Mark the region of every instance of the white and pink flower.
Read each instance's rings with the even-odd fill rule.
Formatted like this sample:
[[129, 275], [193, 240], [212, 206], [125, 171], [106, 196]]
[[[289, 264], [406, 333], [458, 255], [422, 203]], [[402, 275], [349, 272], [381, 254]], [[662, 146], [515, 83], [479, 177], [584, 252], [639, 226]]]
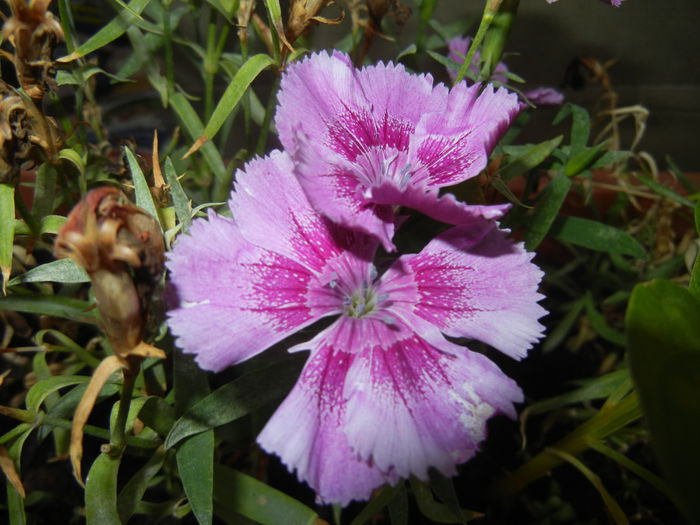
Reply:
[[[259, 444], [276, 455], [326, 502], [345, 504], [352, 500], [367, 499], [374, 488], [413, 475], [425, 480], [431, 466], [447, 476], [455, 474], [456, 465], [472, 457], [486, 436], [488, 418], [500, 413], [515, 418], [514, 404], [524, 399], [518, 386], [483, 355], [449, 341], [445, 336], [478, 339], [517, 359], [522, 357], [543, 332], [538, 319], [545, 314], [537, 289], [542, 274], [522, 246], [507, 239], [505, 231], [477, 213], [469, 224], [455, 226], [431, 241], [420, 253], [401, 256], [381, 275], [372, 264], [378, 241], [371, 231], [354, 231], [317, 212], [295, 177], [296, 167], [288, 153], [274, 152], [266, 158], [253, 160], [237, 176], [236, 186], [229, 202], [233, 220], [210, 212], [208, 219], [194, 220], [189, 233], [178, 240], [167, 264], [180, 304], [169, 313], [169, 324], [180, 348], [194, 354], [201, 368], [217, 371], [250, 358], [323, 317], [336, 316], [336, 321], [309, 341], [291, 350], [309, 349], [311, 353], [297, 384], [259, 435]], [[392, 156], [410, 150], [412, 136], [401, 131], [389, 140], [385, 129], [381, 140], [391, 141]], [[339, 139], [325, 146], [375, 148], [379, 156], [388, 154], [386, 144], [374, 145], [367, 141]], [[489, 141], [497, 124], [486, 124], [475, 134]], [[322, 127], [323, 117], [309, 116], [310, 126]], [[287, 143], [295, 139], [291, 128], [281, 129]], [[355, 122], [356, 126], [382, 124], [372, 118]], [[397, 119], [414, 119], [407, 108]], [[322, 56], [318, 60], [332, 64], [335, 59]], [[420, 121], [428, 129], [430, 117]], [[470, 132], [464, 129], [455, 134], [460, 137]], [[324, 129], [329, 138], [335, 127]], [[388, 71], [388, 65], [371, 74]]]

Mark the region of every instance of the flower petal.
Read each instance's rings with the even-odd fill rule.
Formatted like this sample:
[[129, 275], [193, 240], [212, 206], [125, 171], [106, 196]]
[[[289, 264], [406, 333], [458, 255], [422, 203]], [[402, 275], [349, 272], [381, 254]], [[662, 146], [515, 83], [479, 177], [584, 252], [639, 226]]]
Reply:
[[472, 457], [486, 436], [488, 418], [500, 412], [515, 418], [513, 403], [522, 401], [522, 394], [517, 385], [484, 356], [467, 350], [442, 339], [438, 346], [429, 343], [409, 329], [393, 339], [381, 339], [357, 356], [348, 370], [344, 393], [347, 403], [343, 426], [350, 447], [363, 459], [371, 463], [389, 478], [414, 476], [427, 481], [429, 468], [433, 467], [448, 476], [456, 474], [455, 465]]
[[180, 304], [169, 312], [169, 325], [180, 347], [186, 352], [196, 354], [196, 360], [202, 368], [216, 371], [249, 358], [323, 316], [338, 312], [340, 306], [337, 301], [324, 304], [314, 292], [321, 287], [313, 273], [303, 266], [281, 255], [256, 247], [245, 240], [232, 220], [210, 213], [208, 221], [198, 219], [192, 223], [189, 234], [181, 236], [169, 256], [167, 266], [171, 273], [171, 281]]
[[515, 358], [521, 358], [541, 336], [544, 328], [537, 320], [547, 313], [537, 302], [543, 297], [536, 290], [543, 274], [531, 261], [533, 255], [524, 250], [522, 243], [517, 244], [506, 238], [507, 232], [491, 226], [487, 234], [471, 225], [452, 228], [432, 241], [419, 254], [402, 256], [382, 278], [382, 291], [407, 307], [412, 305], [415, 314], [435, 325], [448, 336], [474, 338], [484, 342]]
[[341, 427], [345, 409], [345, 401], [342, 395], [348, 368], [354, 360], [354, 355], [334, 350], [326, 346], [311, 355], [296, 385], [274, 414], [256, 440], [264, 450], [279, 456], [291, 471], [295, 471], [300, 480], [308, 483], [317, 493], [323, 502], [346, 505], [352, 500], [368, 500], [372, 490], [385, 482], [384, 476], [368, 462], [361, 461], [350, 448]]
[[457, 200], [454, 195], [447, 193], [440, 195], [437, 189], [427, 189], [416, 186], [408, 186], [402, 189], [389, 182], [370, 189], [370, 199], [377, 204], [389, 204], [403, 206], [419, 211], [436, 220], [450, 224], [466, 224], [476, 222], [483, 222], [483, 219], [500, 219], [510, 207], [510, 204], [487, 205], [469, 205]]
[[249, 242], [287, 257], [316, 272], [321, 272], [328, 260], [351, 248], [360, 256], [371, 259], [377, 244], [354, 232], [343, 229], [315, 212], [294, 175], [295, 165], [285, 152], [273, 151], [268, 157], [255, 159], [247, 164], [244, 170], [237, 171], [235, 189], [229, 201], [230, 207], [241, 234]]
[[465, 82], [461, 82], [450, 90], [447, 106], [444, 112], [425, 115], [411, 139], [409, 155], [415, 175], [411, 179], [411, 183], [425, 185], [429, 187], [440, 187], [454, 184], [475, 176], [486, 166], [488, 155], [521, 109], [516, 95], [503, 88], [495, 90], [491, 84], [483, 86], [478, 84], [468, 87]]

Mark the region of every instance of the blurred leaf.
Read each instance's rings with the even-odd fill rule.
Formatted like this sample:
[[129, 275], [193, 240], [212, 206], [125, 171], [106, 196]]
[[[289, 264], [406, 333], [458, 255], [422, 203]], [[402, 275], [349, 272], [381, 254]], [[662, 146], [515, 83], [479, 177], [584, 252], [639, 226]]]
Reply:
[[197, 151], [201, 146], [209, 141], [214, 137], [231, 113], [232, 113], [252, 82], [263, 70], [270, 66], [275, 64], [274, 59], [265, 54], [257, 54], [247, 60], [237, 72], [222, 96], [213, 112], [211, 117], [202, 134], [198, 137], [193, 145], [188, 151], [185, 156], [186, 157]]
[[191, 203], [180, 183], [173, 164], [169, 156], [165, 161], [165, 173], [166, 181], [170, 189], [170, 194], [172, 198], [173, 204], [178, 220], [183, 226], [183, 232], [186, 232], [191, 220]]
[[593, 472], [574, 456], [563, 451], [552, 448], [547, 450], [554, 455], [558, 456], [572, 465], [584, 475], [598, 491], [610, 515], [617, 525], [628, 525], [629, 521], [617, 502], [609, 493], [603, 484], [599, 476]]
[[584, 297], [584, 301], [587, 317], [592, 327], [596, 333], [604, 339], [608, 341], [624, 347], [626, 340], [624, 334], [609, 326], [605, 318], [595, 307], [592, 295], [589, 290]]
[[26, 493], [23, 485], [18, 473], [13, 459], [8, 454], [7, 450], [4, 446], [0, 445], [0, 469], [4, 474], [7, 480], [14, 488], [23, 499], [26, 498]]
[[592, 167], [598, 159], [602, 157], [604, 150], [604, 144], [602, 143], [592, 147], [584, 148], [576, 154], [572, 154], [567, 160], [564, 166], [564, 174], [569, 177], [577, 175]]
[[79, 266], [71, 259], [60, 259], [36, 267], [11, 279], [8, 284], [12, 286], [17, 284], [35, 282], [47, 282], [76, 283], [89, 282], [89, 277], [83, 268]]
[[86, 482], [85, 491], [86, 525], [122, 525], [117, 510], [117, 478], [121, 456], [114, 457], [105, 453], [101, 453], [91, 466]]
[[530, 405], [527, 409], [528, 414], [531, 415], [543, 413], [574, 404], [605, 398], [609, 396], [624, 384], [625, 381], [629, 380], [630, 374], [629, 369], [620, 369], [596, 378], [581, 381], [582, 386], [564, 394], [542, 400]]
[[55, 167], [48, 163], [43, 163], [36, 171], [33, 200], [32, 205], [32, 214], [36, 220], [40, 220], [54, 211], [54, 203], [57, 195], [56, 188], [56, 183], [57, 173]]
[[629, 255], [640, 258], [647, 258], [645, 251], [636, 239], [627, 233], [614, 227], [595, 221], [578, 217], [560, 216], [555, 219], [550, 232], [551, 236], [557, 239], [591, 249], [605, 252]]
[[39, 411], [41, 404], [48, 395], [62, 388], [79, 384], [85, 384], [90, 380], [89, 376], [52, 376], [38, 382], [31, 387], [27, 393], [25, 403], [28, 410], [35, 413]]
[[565, 339], [571, 330], [579, 316], [584, 306], [583, 301], [580, 299], [566, 306], [567, 312], [563, 319], [561, 321], [547, 336], [542, 345], [542, 351], [546, 353], [559, 346]]
[[409, 507], [408, 494], [405, 486], [405, 482], [401, 481], [397, 486], [393, 497], [390, 501], [388, 505], [389, 514], [391, 525], [409, 525]]
[[680, 168], [673, 160], [670, 156], [666, 156], [665, 159], [668, 165], [668, 169], [681, 183], [689, 194], [696, 193], [698, 189], [688, 178]]
[[85, 176], [86, 166], [86, 158], [75, 150], [69, 148], [65, 148], [60, 150], [58, 154], [59, 158], [68, 162], [74, 166], [78, 171], [81, 176]]
[[[700, 300], [700, 251], [696, 256], [692, 267], [689, 285], [689, 291], [696, 299]], [[700, 199], [696, 204], [694, 210], [694, 217], [696, 230], [700, 236]]]
[[[129, 434], [133, 431], [134, 423], [141, 409], [149, 398], [147, 397], [136, 397], [131, 399], [129, 406], [129, 409], [126, 420], [124, 433]], [[121, 400], [118, 400], [113, 406], [110, 415], [110, 428], [114, 428]]]
[[462, 516], [462, 523], [466, 523], [469, 519], [465, 514], [461, 508], [453, 482], [451, 478], [447, 478], [433, 470], [429, 472], [430, 478], [430, 487], [440, 499], [455, 516]]
[[57, 234], [67, 219], [66, 217], [58, 215], [47, 215], [41, 219], [40, 232], [42, 234]]
[[166, 436], [170, 430], [175, 420], [175, 411], [173, 407], [161, 398], [157, 397], [149, 397], [139, 413], [139, 418], [144, 424], [152, 429], [162, 436]]
[[56, 81], [58, 86], [67, 85], [83, 85], [93, 76], [97, 74], [102, 74], [116, 82], [127, 82], [131, 81], [127, 78], [112, 74], [97, 66], [85, 64], [78, 68], [71, 70], [59, 69], [56, 74]]
[[697, 445], [700, 440], [700, 397], [697, 392], [700, 381], [700, 302], [684, 288], [666, 280], [656, 280], [649, 283], [638, 284], [633, 290], [626, 317], [629, 359], [632, 372], [651, 433], [652, 445], [670, 484], [674, 487], [683, 511], [691, 522], [700, 522], [700, 500], [697, 496], [697, 489], [700, 485], [700, 450]]
[[15, 227], [15, 220], [14, 186], [6, 183], [0, 183], [0, 272], [2, 280], [2, 294], [5, 294], [8, 281], [11, 273]]
[[528, 251], [533, 251], [546, 236], [558, 213], [567, 195], [571, 185], [571, 180], [562, 173], [557, 173], [544, 190], [542, 197], [538, 203], [530, 220], [527, 228], [524, 234], [525, 246]]
[[124, 150], [127, 160], [134, 185], [135, 193], [135, 201], [136, 205], [148, 212], [152, 217], [158, 221], [162, 228], [157, 210], [147, 181], [132, 151], [126, 146]]
[[416, 44], [412, 43], [405, 48], [397, 55], [396, 60], [399, 61], [404, 57], [416, 54], [417, 50]]
[[122, 523], [126, 523], [135, 511], [138, 503], [140, 502], [150, 483], [153, 478], [161, 469], [165, 458], [165, 453], [163, 448], [159, 447], [148, 460], [145, 465], [138, 470], [129, 480], [119, 494], [117, 500], [118, 515]]
[[680, 195], [666, 185], [657, 182], [650, 178], [635, 172], [633, 175], [641, 182], [658, 194], [668, 199], [688, 207], [693, 208], [695, 207], [695, 203], [686, 197]]
[[507, 182], [515, 178], [528, 172], [540, 164], [549, 157], [552, 152], [560, 144], [563, 137], [561, 135], [548, 141], [533, 145], [528, 145], [523, 152], [514, 158], [509, 160], [508, 164], [499, 170], [500, 176], [503, 181]]
[[225, 515], [238, 514], [264, 525], [319, 525], [323, 523], [315, 512], [297, 500], [247, 475], [219, 464], [214, 466], [215, 485], [214, 494], [217, 515]]
[[[189, 102], [182, 93], [174, 93], [170, 99], [170, 103], [191, 139], [193, 140], [202, 135], [204, 128], [199, 118]], [[210, 142], [205, 144], [201, 148], [201, 152], [210, 169], [216, 178], [225, 183], [229, 177], [228, 173], [220, 153], [214, 144]]]
[[228, 423], [255, 411], [269, 403], [285, 396], [298, 378], [304, 359], [300, 358], [290, 358], [261, 369], [251, 372], [236, 379], [223, 386], [191, 406], [183, 416], [175, 422], [166, 440], [165, 447], [170, 448], [188, 436]]
[[73, 52], [68, 55], [58, 59], [58, 62], [70, 62], [84, 56], [101, 48], [120, 37], [139, 17], [139, 15], [151, 0], [132, 0], [114, 19], [104, 26]]
[[213, 518], [214, 462], [214, 431], [208, 431], [190, 437], [179, 445], [176, 453], [176, 457], [179, 475], [182, 481], [183, 487], [191, 506], [192, 510], [200, 525], [211, 525]]
[[[15, 488], [13, 484], [8, 481], [6, 484], [7, 492], [7, 502], [10, 525], [25, 525], [27, 522], [25, 512], [25, 502], [20, 494]], [[13, 459], [18, 469], [19, 469], [21, 461], [22, 450], [25, 442], [28, 437], [33, 431], [33, 427], [29, 427], [18, 436], [10, 447], [8, 453], [9, 457]], [[19, 428], [24, 425], [18, 425]]]
[[390, 502], [394, 499], [401, 489], [405, 490], [404, 482], [402, 479], [397, 486], [384, 485], [372, 498], [358, 515], [353, 520], [349, 525], [363, 525], [369, 522], [383, 509], [388, 506]]
[[461, 516], [455, 513], [446, 505], [437, 501], [433, 495], [429, 485], [411, 476], [410, 484], [414, 497], [421, 513], [425, 517], [438, 523], [464, 523], [481, 516], [481, 514], [475, 513], [461, 509]]
[[631, 154], [627, 151], [611, 150], [607, 150], [598, 158], [597, 158], [593, 164], [588, 167], [592, 169], [607, 167], [611, 165], [618, 164], [624, 161]]
[[567, 116], [571, 115], [572, 119], [571, 134], [571, 148], [569, 158], [573, 157], [583, 150], [587, 144], [590, 132], [590, 117], [586, 109], [580, 106], [570, 103], [566, 103], [561, 109], [553, 121], [553, 126], [561, 123]]
[[6, 310], [79, 320], [86, 322], [95, 322], [95, 313], [92, 311], [93, 305], [89, 302], [67, 297], [36, 294], [29, 294], [25, 295], [16, 295], [0, 297], [0, 310]]

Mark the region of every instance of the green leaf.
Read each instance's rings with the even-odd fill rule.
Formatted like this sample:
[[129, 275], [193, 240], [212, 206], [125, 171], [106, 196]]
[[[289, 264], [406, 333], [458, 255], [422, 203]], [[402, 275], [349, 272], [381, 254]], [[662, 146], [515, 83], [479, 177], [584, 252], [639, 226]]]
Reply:
[[691, 208], [695, 208], [695, 203], [686, 197], [682, 196], [667, 186], [653, 180], [643, 175], [634, 173], [634, 176], [640, 181], [659, 195], [683, 205]]
[[559, 146], [563, 137], [561, 135], [550, 140], [534, 145], [529, 146], [524, 152], [512, 160], [505, 166], [499, 170], [500, 176], [503, 181], [507, 182], [515, 178], [528, 172], [540, 164], [549, 157], [553, 150]]
[[697, 489], [700, 485], [700, 450], [697, 445], [700, 440], [700, 397], [697, 392], [700, 381], [700, 302], [684, 288], [666, 280], [657, 280], [637, 285], [632, 292], [626, 317], [630, 366], [651, 433], [651, 442], [667, 479], [674, 489], [683, 511], [691, 522], [700, 523], [700, 500], [697, 496]]
[[525, 245], [528, 251], [533, 251], [546, 236], [558, 213], [567, 195], [571, 185], [571, 180], [562, 173], [558, 173], [550, 182], [543, 192], [543, 196], [536, 207], [529, 224], [524, 234]]
[[122, 525], [117, 510], [117, 478], [121, 456], [114, 457], [105, 453], [101, 453], [91, 466], [86, 482], [85, 494], [86, 525]]
[[61, 259], [38, 266], [26, 272], [11, 279], [9, 283], [10, 286], [23, 283], [38, 282], [80, 283], [89, 281], [89, 277], [83, 268], [79, 266], [71, 259]]
[[42, 218], [40, 226], [40, 234], [57, 234], [67, 219], [66, 217], [58, 215], [48, 215]]
[[[699, 251], [695, 258], [691, 273], [691, 276], [689, 284], [689, 291], [696, 299], [700, 300], [700, 253]], [[694, 215], [696, 230], [700, 236], [700, 199], [696, 204], [694, 210]]]
[[178, 446], [176, 457], [179, 475], [182, 481], [183, 487], [194, 514], [200, 525], [210, 525], [213, 519], [214, 461], [214, 431], [210, 431], [192, 436]]
[[60, 150], [58, 154], [59, 158], [68, 162], [72, 164], [78, 171], [81, 176], [85, 176], [86, 166], [86, 158], [75, 150], [73, 149], [65, 148]]
[[183, 226], [183, 232], [186, 232], [191, 220], [191, 205], [190, 201], [181, 185], [171, 159], [168, 157], [165, 161], [165, 175], [166, 181], [169, 186], [175, 212], [179, 221]]
[[132, 151], [127, 146], [124, 149], [134, 185], [135, 193], [135, 204], [147, 212], [160, 223], [158, 212], [156, 207], [147, 181]]
[[[199, 118], [189, 102], [182, 93], [174, 93], [170, 99], [170, 103], [178, 118], [193, 141], [203, 133], [203, 126]], [[230, 188], [228, 183], [230, 178], [219, 151], [213, 143], [209, 142], [202, 146], [200, 150], [208, 166], [221, 185], [226, 186], [228, 192]]]
[[101, 48], [120, 37], [138, 19], [140, 14], [151, 0], [132, 0], [114, 19], [104, 26], [84, 43], [78, 47], [78, 49], [66, 56], [58, 59], [58, 62], [69, 62], [84, 56]]
[[563, 342], [573, 327], [581, 312], [584, 306], [583, 301], [579, 299], [573, 303], [566, 306], [567, 312], [561, 322], [550, 332], [548, 334], [542, 346], [542, 351], [546, 353], [554, 349]]
[[71, 376], [66, 375], [62, 376], [52, 376], [42, 380], [33, 385], [28, 391], [25, 402], [28, 410], [35, 413], [38, 412], [42, 402], [52, 393], [62, 388], [79, 384], [84, 384], [88, 382], [90, 378], [89, 376]]
[[264, 525], [312, 525], [317, 523], [318, 515], [314, 511], [295, 499], [247, 475], [224, 466], [217, 463], [214, 468], [215, 483], [214, 494], [217, 515], [225, 515], [238, 514]]
[[0, 297], [0, 310], [7, 310], [79, 320], [85, 322], [95, 322], [95, 314], [92, 310], [93, 304], [88, 302], [67, 297], [36, 294], [28, 294], [26, 295], [13, 295], [4, 297]]
[[571, 148], [569, 158], [573, 157], [583, 150], [587, 144], [590, 132], [590, 118], [587, 110], [580, 106], [570, 103], [566, 103], [561, 109], [555, 118], [552, 124], [556, 125], [563, 121], [567, 116], [572, 115], [571, 140]]
[[257, 54], [247, 60], [237, 72], [222, 96], [212, 114], [210, 119], [203, 132], [197, 139], [188, 154], [196, 150], [214, 137], [231, 113], [232, 113], [254, 79], [265, 69], [270, 66], [275, 64], [274, 59], [265, 54]]
[[428, 484], [420, 481], [413, 477], [410, 477], [410, 484], [415, 500], [422, 515], [431, 520], [438, 523], [463, 523], [479, 516], [475, 515], [468, 516], [463, 509], [462, 516], [457, 515], [446, 505], [437, 501], [434, 497]]
[[569, 177], [571, 177], [579, 174], [590, 168], [598, 159], [602, 157], [604, 150], [604, 144], [602, 143], [595, 146], [587, 148], [584, 148], [576, 154], [572, 154], [567, 160], [564, 167], [564, 174]]
[[15, 227], [15, 211], [14, 194], [15, 190], [13, 185], [5, 183], [0, 183], [0, 272], [2, 280], [2, 293], [5, 293], [7, 284], [11, 273], [13, 250]]
[[269, 403], [285, 396], [298, 378], [303, 360], [295, 357], [249, 373], [240, 377], [221, 387], [196, 403], [174, 424], [166, 440], [165, 447], [170, 448], [186, 437], [226, 424], [257, 410]]
[[[26, 525], [25, 502], [24, 500], [14, 487], [9, 481], [6, 482], [7, 488], [7, 500], [8, 512], [10, 520], [10, 525]], [[34, 429], [30, 427], [25, 430], [17, 437], [8, 451], [8, 455], [15, 461], [18, 472], [20, 468], [20, 463], [23, 447], [26, 440]], [[19, 428], [24, 425], [18, 425]]]
[[407, 491], [405, 486], [405, 482], [402, 481], [397, 485], [395, 494], [389, 503], [388, 508], [391, 525], [409, 525], [409, 511], [410, 511]]
[[36, 220], [40, 220], [51, 213], [54, 209], [54, 204], [57, 195], [56, 186], [57, 173], [55, 167], [48, 163], [43, 163], [36, 172], [36, 176], [34, 188], [34, 195], [32, 205], [32, 214]]
[[592, 220], [577, 217], [559, 216], [555, 221], [549, 234], [558, 240], [567, 242], [590, 249], [611, 253], [617, 253], [646, 259], [647, 255], [639, 242], [633, 237], [627, 233], [614, 227]]
[[150, 482], [157, 473], [161, 470], [165, 457], [165, 453], [162, 446], [154, 451], [154, 453], [144, 466], [139, 469], [131, 478], [124, 487], [119, 494], [117, 500], [118, 515], [122, 523], [126, 523], [136, 510], [137, 505], [141, 500], [148, 487]]
[[542, 400], [530, 405], [527, 409], [528, 415], [533, 415], [548, 412], [574, 404], [600, 399], [606, 398], [612, 394], [624, 384], [630, 378], [630, 373], [628, 369], [620, 369], [596, 378], [581, 381], [582, 386], [564, 394]]
[[596, 333], [604, 339], [610, 342], [621, 346], [625, 346], [625, 338], [624, 334], [609, 326], [605, 318], [595, 307], [592, 296], [589, 290], [584, 297], [584, 301], [587, 317], [592, 327]]
[[402, 480], [397, 486], [393, 487], [389, 485], [384, 485], [379, 492], [374, 495], [374, 496], [358, 515], [354, 518], [350, 525], [362, 525], [371, 521], [374, 516], [390, 504], [397, 495], [400, 489], [405, 489], [404, 483]]

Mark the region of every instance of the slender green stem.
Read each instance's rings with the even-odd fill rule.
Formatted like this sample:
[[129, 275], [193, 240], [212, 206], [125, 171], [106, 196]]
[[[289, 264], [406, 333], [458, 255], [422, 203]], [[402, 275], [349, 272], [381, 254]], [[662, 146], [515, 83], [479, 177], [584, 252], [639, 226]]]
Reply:
[[482, 16], [479, 27], [466, 56], [464, 61], [459, 70], [454, 82], [455, 85], [465, 78], [470, 66], [475, 53], [480, 46], [486, 35], [488, 29], [493, 21], [495, 16], [498, 11], [498, 6], [500, 2], [492, 0], [487, 0]]
[[519, 0], [503, 0], [498, 11], [495, 15], [486, 33], [483, 44], [481, 57], [482, 67], [480, 74], [480, 80], [485, 80], [489, 78], [495, 69], [501, 59], [505, 45], [516, 17]]
[[123, 448], [126, 442], [125, 431], [130, 405], [137, 373], [130, 368], [123, 368], [123, 382], [119, 406], [110, 441], [111, 446], [118, 449]]
[[20, 435], [32, 427], [32, 425], [28, 423], [21, 423], [13, 428], [9, 431], [0, 437], [0, 445], [8, 442], [16, 437]]
[[[127, 436], [125, 440], [126, 445], [141, 448], [157, 448], [161, 443], [159, 442], [132, 436]], [[110, 434], [109, 430], [91, 425], [85, 425], [83, 430], [85, 434], [105, 440], [110, 440]], [[41, 423], [53, 427], [62, 428], [70, 430], [72, 427], [72, 422], [66, 419], [47, 416], [45, 416]]]

